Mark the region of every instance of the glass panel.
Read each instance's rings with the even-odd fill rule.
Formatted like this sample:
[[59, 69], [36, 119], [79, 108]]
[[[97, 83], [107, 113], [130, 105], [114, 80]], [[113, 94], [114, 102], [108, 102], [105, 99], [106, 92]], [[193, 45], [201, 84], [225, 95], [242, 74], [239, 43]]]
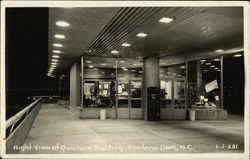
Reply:
[[141, 108], [141, 101], [142, 103], [141, 99], [132, 99], [131, 102], [131, 108]]
[[129, 84], [128, 82], [124, 82], [118, 81], [118, 107], [123, 108], [127, 108], [128, 106], [128, 102], [129, 88]]
[[174, 81], [174, 108], [177, 109], [185, 109], [185, 82], [183, 81]]
[[141, 98], [141, 81], [131, 81], [131, 98]]
[[161, 108], [169, 108], [169, 109], [171, 108], [172, 94], [172, 81], [165, 80], [161, 80]]
[[104, 58], [106, 59], [101, 59], [100, 63], [100, 59], [96, 59], [88, 60], [85, 61], [84, 76], [85, 80], [84, 89], [84, 107], [97, 108], [115, 108], [116, 85], [115, 80], [116, 82], [115, 75], [115, 68], [114, 66], [116, 65], [115, 60], [108, 59]]

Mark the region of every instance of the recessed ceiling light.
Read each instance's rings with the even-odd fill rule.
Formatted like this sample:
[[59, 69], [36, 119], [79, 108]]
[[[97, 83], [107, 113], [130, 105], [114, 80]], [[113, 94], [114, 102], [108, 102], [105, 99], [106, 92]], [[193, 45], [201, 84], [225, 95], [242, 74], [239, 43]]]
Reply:
[[125, 63], [125, 61], [120, 61], [120, 63]]
[[201, 62], [206, 62], [206, 60], [204, 59], [202, 60], [199, 61]]
[[65, 39], [66, 37], [64, 35], [60, 34], [57, 34], [53, 36], [56, 38], [61, 39]]
[[220, 61], [220, 59], [218, 58], [216, 59], [213, 60], [215, 61]]
[[173, 18], [165, 17], [162, 18], [158, 21], [161, 23], [169, 23], [174, 20]]
[[213, 69], [218, 70], [220, 68], [215, 68]]
[[54, 55], [51, 57], [55, 58], [59, 58], [59, 56], [58, 55]]
[[206, 65], [211, 65], [211, 63], [206, 63]]
[[131, 46], [131, 44], [127, 43], [123, 43], [122, 46], [127, 47]]
[[61, 53], [61, 51], [59, 50], [54, 50], [51, 52], [56, 53]]
[[214, 65], [209, 66], [212, 68], [213, 68], [216, 66]]
[[95, 66], [89, 65], [89, 68], [93, 68]]
[[52, 59], [51, 61], [55, 62], [59, 61], [57, 59]]
[[187, 67], [183, 66], [180, 66], [181, 69], [185, 69]]
[[130, 71], [135, 72], [137, 70], [132, 70]]
[[143, 73], [143, 71], [139, 71], [139, 73]]
[[102, 67], [103, 66], [107, 65], [105, 63], [101, 63]]
[[137, 66], [137, 64], [132, 64], [133, 66]]
[[232, 57], [241, 57], [243, 55], [241, 54], [236, 54]]
[[218, 52], [223, 52], [225, 50], [221, 49], [218, 49], [214, 51], [216, 52], [220, 53]]
[[118, 66], [113, 66], [113, 68], [116, 68]]
[[86, 63], [92, 63], [92, 61], [86, 61]]
[[143, 33], [138, 33], [137, 36], [140, 37], [145, 37], [149, 34]]
[[59, 64], [57, 62], [52, 62], [51, 64], [55, 65]]
[[58, 47], [63, 47], [63, 45], [59, 43], [54, 43], [53, 46]]
[[57, 21], [56, 24], [57, 26], [64, 27], [68, 27], [70, 24], [68, 22], [62, 21]]
[[220, 69], [216, 70], [219, 71], [220, 71]]
[[176, 73], [174, 73], [171, 75], [176, 75]]
[[118, 54], [120, 52], [116, 50], [112, 50], [111, 53], [114, 54]]
[[181, 77], [181, 75], [177, 75], [180, 77]]
[[209, 70], [204, 70], [202, 71], [207, 72]]

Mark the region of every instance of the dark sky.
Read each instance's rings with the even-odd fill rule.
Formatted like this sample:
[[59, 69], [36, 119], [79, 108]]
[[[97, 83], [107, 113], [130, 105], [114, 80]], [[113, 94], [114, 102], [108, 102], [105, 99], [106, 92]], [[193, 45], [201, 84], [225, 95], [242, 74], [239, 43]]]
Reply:
[[48, 8], [7, 8], [6, 11], [6, 74], [7, 78], [6, 80], [7, 88], [13, 88], [17, 89], [22, 88], [47, 88], [51, 83], [51, 77], [46, 77], [48, 52]]

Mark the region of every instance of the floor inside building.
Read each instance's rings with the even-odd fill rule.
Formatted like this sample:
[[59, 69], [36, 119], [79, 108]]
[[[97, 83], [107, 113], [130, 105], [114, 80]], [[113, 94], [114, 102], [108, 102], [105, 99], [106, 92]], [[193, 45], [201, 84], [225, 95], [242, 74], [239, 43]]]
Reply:
[[73, 116], [71, 112], [63, 106], [55, 104], [44, 104], [41, 108], [28, 136], [24, 144], [28, 147], [19, 152], [22, 154], [75, 154], [110, 153], [180, 153], [240, 153], [244, 152], [244, 123], [243, 116], [234, 115], [230, 115], [227, 121], [190, 121], [186, 120], [178, 121], [162, 121], [156, 122], [142, 120], [114, 119], [101, 120], [95, 119], [84, 119], [80, 120]]

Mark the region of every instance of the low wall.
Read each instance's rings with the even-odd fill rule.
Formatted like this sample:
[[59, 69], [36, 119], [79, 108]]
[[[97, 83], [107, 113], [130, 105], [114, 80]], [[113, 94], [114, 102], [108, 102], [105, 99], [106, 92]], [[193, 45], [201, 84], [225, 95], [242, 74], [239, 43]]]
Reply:
[[29, 133], [31, 126], [32, 126], [35, 119], [41, 107], [41, 103], [38, 103], [38, 104], [28, 115], [11, 134], [7, 139], [6, 142], [6, 153], [9, 154], [15, 154], [19, 153], [19, 150], [15, 148], [15, 146], [18, 147], [22, 146], [25, 140]]
[[198, 120], [227, 120], [228, 113], [227, 110], [217, 109], [193, 109], [191, 110], [195, 110], [195, 119]]

